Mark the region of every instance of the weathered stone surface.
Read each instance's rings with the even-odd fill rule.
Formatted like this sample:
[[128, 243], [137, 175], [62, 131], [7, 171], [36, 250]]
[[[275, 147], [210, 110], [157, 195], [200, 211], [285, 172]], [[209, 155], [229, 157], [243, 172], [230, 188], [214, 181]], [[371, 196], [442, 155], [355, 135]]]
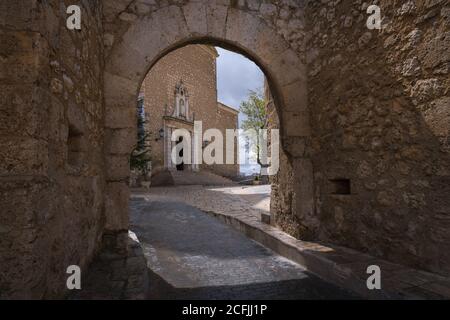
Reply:
[[[1, 106], [0, 110], [2, 150], [0, 154], [1, 186], [10, 191], [2, 194], [1, 229], [7, 236], [0, 239], [1, 297], [54, 298], [64, 295], [66, 266], [76, 263], [86, 267], [99, 246], [105, 228], [105, 195], [120, 194], [117, 198], [110, 196], [108, 226], [113, 229], [126, 230], [126, 189], [116, 186], [106, 193], [106, 181], [125, 181], [129, 175], [128, 158], [107, 155], [105, 128], [128, 128], [121, 120], [133, 121], [129, 108], [135, 105], [138, 90], [146, 71], [167, 52], [185, 44], [201, 40], [243, 52], [256, 61], [266, 72], [280, 115], [283, 144], [290, 147], [282, 157], [285, 168], [275, 180], [274, 198], [280, 197], [273, 207], [280, 226], [298, 236], [350, 246], [393, 261], [449, 275], [450, 255], [448, 223], [449, 140], [448, 136], [449, 40], [448, 7], [444, 1], [398, 3], [392, 0], [382, 1], [383, 26], [381, 31], [366, 29], [366, 4], [358, 0], [330, 1], [182, 1], [82, 0], [83, 26], [81, 31], [73, 32], [65, 29], [65, 4], [56, 0], [44, 1], [2, 1], [0, 10], [1, 42], [0, 65]], [[85, 147], [76, 166], [71, 163], [74, 147], [80, 140]], [[19, 93], [19, 86], [32, 87], [31, 94]], [[307, 90], [307, 107], [296, 110], [305, 95]], [[26, 221], [31, 213], [39, 212], [37, 222]], [[241, 27], [241, 32], [226, 22], [228, 17]], [[41, 201], [30, 201], [38, 188]], [[330, 194], [330, 190], [345, 190], [344, 194]], [[296, 151], [294, 141], [301, 141]]]
[[[33, 1], [1, 2], [0, 20], [2, 39], [0, 50], [1, 119], [2, 123], [1, 142], [3, 149], [0, 153], [2, 208], [0, 218], [3, 231], [0, 242], [0, 298], [61, 298], [65, 293], [66, 270], [69, 265], [77, 264], [84, 268], [98, 248], [101, 240], [104, 181], [102, 159], [103, 135], [103, 48], [101, 24], [102, 14], [97, 2], [81, 1], [84, 19], [82, 31], [71, 34], [65, 27], [65, 5], [59, 1], [40, 3]], [[90, 150], [80, 167], [74, 168], [67, 162], [68, 147], [75, 135], [81, 135]]]
[[97, 257], [93, 261], [88, 270], [84, 270], [83, 283], [81, 290], [75, 290], [69, 296], [69, 300], [116, 300], [123, 299], [142, 300], [147, 298], [149, 286], [148, 271], [145, 258], [140, 244], [135, 234], [130, 231], [126, 238], [127, 254], [122, 255], [118, 255], [103, 248]]
[[283, 125], [282, 129], [286, 136], [291, 137], [302, 137], [309, 136], [310, 132], [309, 123], [309, 113], [305, 110], [300, 110], [294, 112], [286, 111], [282, 111], [281, 118], [283, 121]]
[[[226, 22], [226, 26], [225, 37], [226, 39], [235, 43], [240, 47], [244, 48], [250, 52], [256, 52], [258, 43], [259, 35], [264, 29], [261, 25], [262, 20], [249, 13], [243, 12], [242, 10], [234, 9], [229, 9]], [[247, 31], [244, 33], [241, 31], [245, 29]]]
[[424, 119], [426, 123], [432, 132], [437, 136], [446, 139], [450, 136], [450, 129], [448, 125], [450, 122], [450, 97], [443, 97], [430, 102], [430, 108], [424, 111]]
[[[448, 61], [448, 21], [437, 14], [446, 6], [441, 2], [409, 2], [382, 1], [381, 6], [383, 19], [381, 32], [367, 30], [365, 12], [358, 1], [342, 1], [338, 4], [310, 2], [305, 12], [307, 19], [307, 31], [312, 33], [306, 44], [307, 52], [311, 52], [308, 68], [308, 106], [311, 116], [313, 162], [315, 175], [316, 212], [320, 220], [318, 239], [354, 247], [394, 261], [448, 274], [448, 268], [430, 262], [440, 260], [438, 252], [448, 250], [448, 239], [431, 237], [429, 233], [439, 219], [438, 210], [444, 191], [432, 187], [436, 172], [440, 170], [448, 172], [449, 155], [448, 148], [448, 95], [449, 80], [446, 66]], [[329, 195], [327, 191], [335, 178], [350, 180], [350, 195]], [[350, 29], [344, 24], [331, 26], [327, 16], [331, 9], [336, 17], [349, 22], [349, 13], [354, 12]], [[417, 185], [412, 180], [420, 180], [424, 182]], [[336, 217], [336, 207], [340, 213]]]
[[128, 212], [122, 208], [128, 208], [129, 194], [129, 190], [128, 186], [126, 182], [111, 182], [107, 184], [106, 190], [105, 207], [106, 223], [105, 228], [109, 231], [122, 231], [128, 229]]
[[136, 128], [128, 128], [124, 129], [113, 129], [115, 130], [108, 129], [105, 136], [106, 140], [106, 150], [109, 154], [114, 155], [124, 155], [126, 158], [130, 154], [134, 147], [137, 143], [137, 139]]
[[107, 173], [107, 177], [108, 181], [125, 181], [129, 178], [130, 174], [129, 155], [123, 154], [108, 154], [108, 157], [106, 159], [106, 165], [108, 170]]
[[105, 127], [107, 128], [114, 129], [133, 128], [136, 127], [131, 124], [135, 124], [137, 120], [136, 115], [136, 108], [120, 106], [121, 107], [111, 107], [109, 111], [105, 116]]
[[206, 8], [204, 4], [200, 2], [190, 2], [183, 6], [183, 11], [189, 31], [194, 35], [199, 34], [197, 35], [207, 34], [207, 23]]
[[[306, 81], [298, 81], [282, 87], [280, 92], [284, 99], [284, 110], [291, 112], [296, 112], [303, 111], [307, 110], [307, 92], [308, 90]], [[309, 121], [309, 114], [307, 118]]]
[[228, 11], [228, 7], [219, 3], [221, 1], [213, 2], [207, 2], [206, 8], [207, 28], [207, 33], [208, 35], [218, 39], [222, 39], [225, 38], [225, 25]]

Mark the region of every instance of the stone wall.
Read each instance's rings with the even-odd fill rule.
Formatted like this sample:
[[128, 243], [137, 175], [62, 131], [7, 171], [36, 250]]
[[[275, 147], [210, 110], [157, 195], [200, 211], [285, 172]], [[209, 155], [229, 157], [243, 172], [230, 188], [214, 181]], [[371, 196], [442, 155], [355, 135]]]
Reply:
[[219, 129], [222, 133], [224, 138], [223, 153], [224, 159], [223, 157], [224, 164], [220, 165], [212, 165], [212, 171], [220, 175], [231, 178], [235, 177], [239, 175], [239, 166], [238, 161], [239, 159], [238, 154], [239, 150], [238, 145], [238, 139], [234, 139], [234, 146], [233, 150], [234, 154], [234, 164], [226, 164], [226, 154], [227, 142], [231, 145], [232, 141], [227, 139], [226, 132], [227, 129], [235, 130], [235, 129], [239, 128], [238, 121], [238, 111], [218, 102], [217, 105], [216, 120], [216, 124], [215, 128]]
[[[279, 153], [279, 171], [274, 175], [269, 176], [269, 181], [271, 185], [270, 214], [271, 212], [271, 223], [284, 231], [297, 238], [303, 238], [305, 234], [305, 230], [301, 228], [301, 224], [298, 216], [293, 208], [294, 204], [296, 191], [294, 189], [294, 184], [295, 178], [293, 173], [292, 162], [291, 158], [285, 153], [283, 146], [280, 146]], [[267, 128], [270, 130], [276, 129], [280, 129], [280, 121], [273, 98], [267, 80], [265, 80], [264, 87], [264, 96], [266, 103], [266, 111], [269, 119]], [[271, 150], [270, 146], [272, 142], [269, 133], [268, 149]]]
[[379, 1], [383, 18], [381, 31], [366, 28], [367, 1], [310, 1], [306, 10], [308, 35], [307, 48], [308, 70], [308, 96], [312, 133], [311, 154], [314, 166], [315, 212], [320, 224], [300, 216], [300, 225], [315, 225], [313, 236], [317, 239], [353, 247], [393, 261], [445, 274], [450, 274], [450, 170], [449, 139], [450, 117], [449, 73], [450, 59], [450, 8], [447, 1]]
[[0, 161], [0, 298], [55, 298], [64, 294], [68, 266], [74, 264], [84, 268], [99, 247], [103, 226], [103, 188], [104, 184], [102, 136], [103, 126], [102, 83], [103, 59], [101, 5], [98, 1], [79, 1], [82, 7], [83, 25], [81, 31], [69, 31], [66, 27], [65, 1], [28, 1], [2, 1], [0, 7], [1, 52], [0, 57], [0, 101], [0, 138], [1, 142]]
[[[164, 139], [159, 139], [159, 130], [164, 127], [164, 118], [165, 112], [170, 115], [173, 113], [175, 105], [175, 88], [182, 80], [189, 93], [189, 116], [191, 121], [195, 113], [195, 121], [202, 121], [203, 132], [211, 128], [216, 128], [222, 131], [225, 138], [225, 129], [237, 129], [237, 116], [218, 107], [217, 102], [216, 63], [217, 53], [213, 47], [201, 45], [189, 45], [171, 52], [159, 60], [150, 70], [143, 82], [141, 90], [143, 94], [147, 121], [147, 129], [151, 134], [151, 154], [154, 173], [158, 173], [164, 166]], [[203, 165], [199, 167], [227, 176], [237, 176], [239, 166], [214, 165]], [[189, 125], [186, 129], [193, 130]]]
[[202, 1], [82, 0], [83, 31], [68, 31], [65, 27], [65, 0], [0, 2], [1, 123], [0, 178], [0, 297], [60, 298], [64, 293], [67, 266], [73, 263], [85, 267], [99, 247], [103, 232], [126, 234], [128, 226], [128, 201], [129, 153], [135, 141], [135, 104], [139, 87], [151, 66], [171, 50], [197, 42], [219, 45], [245, 54], [256, 62], [267, 75], [278, 113], [283, 149], [282, 159], [283, 167], [274, 186], [274, 208], [280, 226], [302, 239], [339, 243], [398, 262], [449, 275], [450, 258], [449, 147], [449, 8], [446, 0], [401, 1], [387, 0], [379, 1], [384, 18], [382, 31], [369, 31], [365, 26], [367, 4], [360, 0], [314, 1], [275, 0], [271, 1]]
[[[166, 104], [168, 114], [173, 114], [175, 103], [175, 87], [182, 80], [189, 93], [189, 107], [190, 117], [195, 112], [196, 120], [202, 120], [204, 130], [215, 127], [217, 106], [216, 73], [215, 52], [207, 47], [191, 45], [176, 50], [168, 54], [158, 61], [151, 69], [143, 82], [145, 110], [149, 118], [149, 130], [156, 135], [163, 126], [163, 118]], [[155, 157], [154, 165], [155, 171], [159, 167], [164, 166], [164, 159], [163, 155], [164, 151], [163, 140], [159, 140], [152, 144], [152, 157]]]
[[[450, 226], [449, 139], [450, 121], [449, 74], [449, 6], [443, 1], [410, 1], [403, 3], [384, 1], [379, 2], [383, 16], [382, 30], [371, 31], [366, 27], [368, 2], [360, 1], [309, 1], [305, 9], [307, 37], [305, 52], [308, 65], [308, 105], [310, 112], [312, 139], [306, 153], [311, 155], [314, 174], [314, 215], [306, 215], [296, 209], [305, 199], [301, 194], [302, 181], [294, 173], [297, 158], [281, 149], [279, 174], [271, 178], [272, 186], [271, 211], [276, 224], [294, 236], [307, 240], [317, 240], [341, 244], [401, 263], [448, 275], [450, 237], [447, 231]], [[280, 127], [277, 114], [272, 113], [271, 127]]]

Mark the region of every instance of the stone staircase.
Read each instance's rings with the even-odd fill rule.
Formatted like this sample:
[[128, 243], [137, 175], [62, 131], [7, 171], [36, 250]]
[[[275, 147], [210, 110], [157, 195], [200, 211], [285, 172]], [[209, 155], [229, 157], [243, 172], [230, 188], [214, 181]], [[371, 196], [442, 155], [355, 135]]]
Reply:
[[171, 170], [170, 173], [173, 179], [174, 185], [235, 185], [236, 183], [229, 179], [218, 175], [208, 171], [203, 170], [198, 172], [188, 171], [183, 171]]

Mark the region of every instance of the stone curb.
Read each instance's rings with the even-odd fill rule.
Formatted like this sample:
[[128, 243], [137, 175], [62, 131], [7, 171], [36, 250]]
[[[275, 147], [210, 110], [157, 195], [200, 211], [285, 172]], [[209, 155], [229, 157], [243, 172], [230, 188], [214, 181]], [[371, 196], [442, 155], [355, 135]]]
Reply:
[[[354, 250], [337, 246], [323, 245], [299, 240], [272, 226], [264, 224], [252, 216], [243, 214], [238, 216], [202, 210], [215, 217], [277, 253], [301, 265], [312, 273], [329, 282], [356, 293], [362, 297], [368, 299], [450, 299], [450, 279], [430, 273], [405, 267], [358, 252]], [[379, 265], [382, 271], [382, 290], [368, 290], [366, 283], [367, 279], [370, 275], [365, 272], [369, 265]]]

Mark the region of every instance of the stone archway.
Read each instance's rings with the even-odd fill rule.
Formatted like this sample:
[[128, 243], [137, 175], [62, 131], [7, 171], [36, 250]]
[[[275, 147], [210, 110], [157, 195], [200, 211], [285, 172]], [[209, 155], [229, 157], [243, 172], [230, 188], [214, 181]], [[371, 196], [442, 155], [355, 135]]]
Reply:
[[307, 106], [306, 66], [283, 37], [270, 27], [260, 16], [238, 8], [214, 3], [190, 2], [182, 6], [170, 6], [161, 8], [133, 22], [112, 48], [106, 63], [104, 77], [105, 113], [105, 157], [107, 181], [106, 200], [106, 235], [124, 234], [128, 227], [128, 204], [129, 192], [127, 182], [129, 174], [129, 155], [134, 143], [135, 133], [135, 105], [139, 88], [149, 69], [164, 55], [187, 44], [202, 43], [217, 45], [245, 55], [256, 63], [266, 75], [279, 114], [281, 131], [281, 144], [290, 158], [295, 176], [301, 177], [302, 183], [295, 187], [299, 197], [291, 209], [302, 216], [310, 216], [314, 215], [313, 200], [313, 173], [311, 161], [306, 157], [305, 148], [310, 135], [309, 116]]

